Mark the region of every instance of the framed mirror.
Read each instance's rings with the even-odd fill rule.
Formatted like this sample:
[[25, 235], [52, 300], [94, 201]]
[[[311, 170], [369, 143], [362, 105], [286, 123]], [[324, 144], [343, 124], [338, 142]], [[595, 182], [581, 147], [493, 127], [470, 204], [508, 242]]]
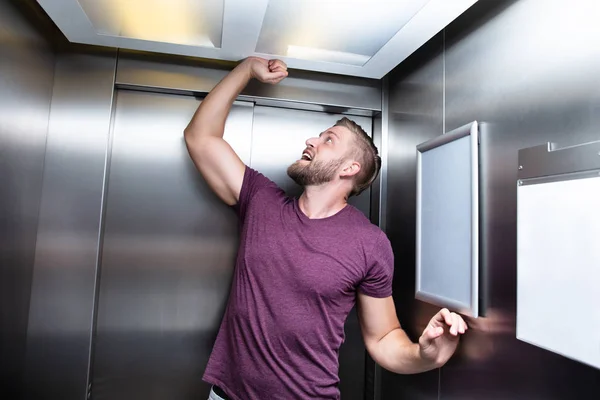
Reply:
[[416, 298], [470, 316], [477, 317], [479, 312], [479, 172], [478, 123], [475, 121], [417, 146], [417, 210], [416, 233]]

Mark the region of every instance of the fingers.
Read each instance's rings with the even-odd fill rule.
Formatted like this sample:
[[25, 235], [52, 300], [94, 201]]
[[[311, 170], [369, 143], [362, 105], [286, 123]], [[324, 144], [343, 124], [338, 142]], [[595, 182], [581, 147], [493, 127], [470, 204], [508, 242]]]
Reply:
[[279, 60], [269, 60], [267, 63], [268, 72], [264, 76], [262, 80], [267, 83], [276, 84], [288, 76], [287, 65], [283, 61]]
[[279, 65], [275, 65], [275, 66], [268, 67], [270, 68], [270, 72], [286, 72], [287, 70], [287, 68], [283, 66]]
[[453, 326], [451, 327], [451, 331], [452, 331], [454, 335], [458, 335], [459, 332], [462, 333], [464, 332], [460, 332], [461, 328], [462, 329], [460, 325], [460, 318], [457, 314], [453, 313], [452, 312]]
[[270, 72], [283, 72], [287, 71], [287, 66], [283, 61], [279, 60], [269, 60], [268, 65]]
[[439, 312], [439, 314], [442, 318], [442, 321], [451, 326], [453, 322], [452, 315], [452, 314], [446, 307]]
[[430, 344], [431, 346], [431, 342], [444, 334], [444, 330], [442, 327], [428, 326], [423, 333], [419, 341], [420, 345], [424, 348], [427, 348]]
[[278, 83], [288, 76], [287, 66], [282, 60], [268, 60], [261, 58], [252, 56], [247, 58], [244, 62], [250, 65], [252, 77], [264, 83], [276, 84]]
[[468, 326], [466, 322], [464, 320], [460, 315], [458, 315], [460, 327], [459, 330], [460, 333], [463, 334], [468, 330]]
[[449, 311], [448, 309], [444, 308], [438, 313], [439, 317], [437, 320], [441, 322], [445, 322], [450, 327], [449, 332], [451, 335], [456, 336], [459, 334], [464, 334], [468, 328], [465, 322], [460, 315]]
[[273, 73], [270, 73], [267, 77], [265, 81], [265, 82], [273, 84], [276, 84], [283, 80], [288, 75], [287, 72], [277, 72]]
[[432, 340], [444, 334], [444, 329], [441, 327], [430, 327], [426, 332], [426, 337], [431, 340]]

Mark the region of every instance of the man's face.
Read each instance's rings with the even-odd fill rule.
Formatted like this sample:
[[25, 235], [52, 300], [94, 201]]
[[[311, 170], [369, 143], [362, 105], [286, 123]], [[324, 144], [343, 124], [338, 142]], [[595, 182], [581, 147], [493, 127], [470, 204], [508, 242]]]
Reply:
[[340, 176], [340, 174], [347, 165], [351, 164], [352, 160], [348, 157], [351, 153], [353, 142], [352, 134], [347, 128], [339, 126], [334, 126], [319, 135], [320, 136], [306, 140], [306, 148], [303, 152], [301, 158], [288, 168], [288, 175], [298, 184], [302, 186], [319, 185], [330, 182]]

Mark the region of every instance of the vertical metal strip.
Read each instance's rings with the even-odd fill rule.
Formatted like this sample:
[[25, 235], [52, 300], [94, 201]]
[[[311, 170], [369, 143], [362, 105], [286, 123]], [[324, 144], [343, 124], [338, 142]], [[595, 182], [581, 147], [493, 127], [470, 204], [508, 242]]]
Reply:
[[387, 221], [387, 190], [389, 146], [389, 79], [387, 76], [382, 79], [382, 100], [381, 143], [380, 153], [381, 159], [380, 182], [379, 213], [378, 218], [379, 220], [379, 226], [385, 233], [387, 229], [386, 219]]
[[442, 130], [442, 134], [445, 134], [446, 130], [446, 29], [444, 28], [442, 32], [443, 37], [442, 60], [443, 69], [442, 74]]
[[[25, 386], [26, 398], [42, 398], [50, 393], [55, 398], [80, 400], [87, 397], [88, 386], [96, 276], [99, 226], [99, 212], [102, 198], [106, 148], [114, 88], [116, 50], [95, 49], [82, 52], [62, 52], [57, 55], [54, 85], [44, 164], [44, 176], [28, 324]], [[61, 367], [56, 369], [57, 361]]]
[[416, 210], [416, 229], [415, 233], [416, 237], [415, 244], [415, 259], [416, 263], [415, 284], [415, 295], [421, 291], [421, 238], [422, 206], [421, 208], [422, 188], [422, 155], [421, 151], [417, 150], [417, 168], [416, 191], [416, 197], [417, 201]]
[[96, 252], [96, 257], [93, 306], [91, 324], [91, 337], [88, 355], [88, 369], [86, 382], [88, 390], [87, 399], [92, 398], [92, 387], [93, 373], [94, 355], [98, 307], [101, 273], [102, 257], [106, 208], [106, 202], [108, 191], [108, 183], [113, 142], [114, 125], [115, 119], [117, 90], [115, 85], [116, 79], [116, 74], [118, 63], [119, 51], [118, 49], [115, 59], [113, 78], [113, 90], [110, 101], [110, 112], [109, 116], [110, 121], [109, 125], [104, 164], [104, 171], [102, 185], [102, 195], [100, 203], [99, 221], [98, 238]]
[[[442, 40], [443, 44], [442, 51], [442, 136], [446, 131], [446, 28], [444, 28], [442, 32]], [[442, 366], [438, 370], [438, 400], [441, 400], [441, 382]], [[420, 239], [420, 236], [417, 237], [418, 244]], [[418, 221], [417, 226], [420, 226], [420, 221]], [[420, 270], [420, 266], [417, 270], [417, 274]], [[417, 249], [417, 256], [419, 255], [419, 251]], [[420, 285], [419, 279], [417, 279]], [[420, 194], [416, 195], [419, 196]]]
[[479, 170], [479, 134], [478, 123], [476, 120], [471, 126], [471, 168], [472, 174], [471, 179], [472, 191], [471, 195], [472, 209], [471, 220], [472, 242], [472, 252], [471, 256], [472, 270], [471, 295], [471, 306], [474, 318], [479, 316]]
[[438, 367], [438, 389], [437, 396], [438, 400], [441, 400], [441, 380], [442, 368], [444, 367], [440, 367], [439, 369]]
[[[380, 184], [379, 197], [378, 222], [380, 228], [386, 233], [387, 227], [387, 191], [389, 144], [389, 79], [387, 76], [382, 79], [381, 95], [382, 102], [381, 106], [382, 110], [381, 117], [381, 144], [380, 148], [381, 166], [379, 184]], [[382, 368], [374, 361], [373, 382], [373, 400], [381, 400], [382, 396]]]

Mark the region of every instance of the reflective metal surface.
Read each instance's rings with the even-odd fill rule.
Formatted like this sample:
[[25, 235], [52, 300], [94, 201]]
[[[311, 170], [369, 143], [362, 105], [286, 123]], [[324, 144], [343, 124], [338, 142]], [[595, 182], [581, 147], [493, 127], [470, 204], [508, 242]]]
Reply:
[[[462, 341], [458, 353], [441, 371], [440, 384], [423, 376], [400, 376], [384, 375], [384, 390], [393, 398], [486, 399], [552, 399], [593, 398], [600, 390], [600, 372], [584, 365], [518, 341], [515, 336], [516, 288], [516, 186], [519, 149], [552, 142], [562, 147], [598, 140], [600, 125], [600, 99], [597, 88], [597, 72], [600, 67], [600, 48], [594, 44], [600, 37], [600, 4], [594, 0], [579, 0], [568, 4], [559, 0], [522, 0], [518, 1], [481, 1], [446, 29], [445, 53], [431, 51], [432, 43], [415, 53], [408, 65], [401, 65], [394, 73], [391, 97], [396, 100], [392, 115], [398, 116], [390, 125], [391, 160], [396, 160], [396, 169], [390, 161], [389, 191], [397, 190], [397, 196], [404, 196], [407, 209], [413, 206], [414, 183], [410, 179], [414, 172], [414, 142], [416, 137], [440, 134], [443, 121], [449, 131], [472, 120], [481, 120], [481, 261], [483, 270], [487, 270], [482, 301], [487, 303], [485, 317], [468, 321], [471, 328]], [[397, 251], [396, 281], [409, 281], [414, 278], [404, 262], [414, 256]], [[417, 316], [409, 328], [418, 331], [435, 310], [423, 310], [417, 306], [412, 314]], [[412, 239], [389, 229], [395, 249], [410, 243]], [[403, 233], [410, 223], [398, 216], [394, 221]], [[439, 85], [445, 80], [445, 120], [440, 119], [444, 92]], [[414, 208], [402, 211], [414, 218]], [[415, 307], [409, 299], [401, 308]], [[445, 38], [441, 33], [435, 40], [441, 44]], [[390, 202], [399, 198], [390, 193], [387, 198]], [[584, 320], [574, 329], [585, 329]], [[392, 221], [395, 212], [388, 207]]]
[[[209, 386], [201, 379], [218, 330], [227, 300], [238, 243], [238, 223], [235, 213], [214, 195], [194, 166], [188, 154], [182, 132], [200, 103], [192, 97], [188, 97], [120, 90], [117, 95], [108, 183], [94, 356], [92, 393], [94, 399], [199, 399], [208, 397]], [[227, 121], [225, 138], [242, 158], [249, 163], [252, 134], [253, 104], [235, 104]]]
[[[417, 52], [418, 57], [413, 56], [399, 66], [389, 77], [389, 103], [387, 193], [385, 200], [387, 234], [391, 241], [395, 258], [394, 297], [400, 321], [412, 340], [417, 340], [428, 321], [437, 308], [415, 299], [415, 266], [416, 190], [417, 155], [416, 146], [443, 133], [442, 113], [443, 107], [443, 43], [442, 36], [438, 35], [424, 47]], [[435, 370], [423, 374], [413, 375], [396, 375], [382, 369], [381, 399], [437, 399], [439, 371]]]
[[[252, 167], [262, 172], [286, 191], [290, 196], [298, 196], [303, 189], [295, 184], [287, 175], [286, 171], [288, 166], [298, 159], [305, 145], [307, 139], [318, 135], [342, 117], [341, 115], [282, 109], [256, 106], [255, 109], [252, 146]], [[345, 327], [346, 339], [340, 350], [339, 360], [340, 366], [340, 388], [342, 399], [363, 399], [365, 395], [365, 351], [357, 315], [354, 308], [348, 317]], [[370, 217], [370, 188], [357, 197], [352, 197], [349, 202]], [[372, 122], [371, 118], [351, 116], [351, 118], [357, 123], [370, 135], [372, 134]]]
[[[301, 104], [328, 106], [335, 106], [342, 109], [381, 110], [381, 88], [378, 80], [368, 79], [293, 70], [288, 77], [278, 85], [267, 85], [252, 81], [242, 93], [241, 99], [276, 100]], [[224, 77], [234, 64], [230, 63], [200, 63], [197, 59], [151, 56], [120, 51], [116, 80], [117, 84], [190, 92], [207, 93]]]
[[103, 55], [82, 54], [76, 55], [60, 55], [57, 60], [44, 168], [42, 193], [29, 318], [26, 387], [28, 399], [84, 399], [87, 394], [87, 378], [91, 341], [101, 204], [116, 59], [114, 52]]
[[54, 55], [48, 43], [9, 0], [0, 0], [0, 210], [0, 399], [20, 399], [21, 383], [25, 362], [26, 336], [41, 191], [44, 155], [54, 71]]
[[[114, 210], [102, 209], [103, 195], [112, 196], [104, 183], [110, 170], [104, 167], [110, 156], [110, 134], [113, 89], [117, 55], [113, 52], [93, 53], [89, 50], [67, 47], [68, 52], [61, 55], [57, 65], [44, 177], [29, 321], [26, 385], [28, 389], [27, 398], [42, 399], [46, 398], [79, 399], [90, 394], [94, 396], [113, 395], [107, 383], [121, 366], [114, 352], [120, 343], [98, 339], [98, 352], [92, 352], [95, 301], [100, 292], [96, 292], [98, 267], [104, 256], [122, 261], [123, 255], [118, 252], [122, 243], [115, 244], [109, 239], [119, 232], [122, 221], [115, 225]], [[329, 77], [319, 74], [304, 74], [302, 90], [282, 100], [276, 96], [253, 97], [257, 102], [356, 115], [367, 130], [371, 130], [371, 106], [365, 103], [358, 104], [363, 108], [350, 108], [325, 99], [367, 99], [380, 94], [380, 85], [375, 81]], [[195, 341], [198, 337], [186, 336], [181, 365], [189, 374], [193, 373], [193, 380], [169, 380], [176, 375], [165, 376], [153, 386], [190, 394], [203, 393], [205, 387], [197, 373], [205, 364], [186, 357], [198, 350], [198, 358], [207, 357], [217, 324], [200, 319], [191, 322], [200, 324], [203, 330], [205, 349]], [[351, 387], [342, 392], [357, 391], [361, 396], [364, 376], [364, 350], [355, 319], [354, 327], [348, 335], [348, 348], [361, 349], [342, 356], [342, 373], [351, 377], [342, 379]], [[186, 115], [179, 114], [185, 110], [179, 103], [170, 105], [168, 95], [156, 114], [167, 115], [172, 111], [175, 118], [165, 117], [152, 126], [158, 128], [187, 123], [197, 103], [191, 96], [184, 99]], [[212, 289], [228, 280], [226, 275], [210, 275], [208, 289], [195, 294], [196, 298], [207, 298], [214, 303], [211, 309], [214, 315], [219, 315], [218, 299], [225, 295], [222, 286]], [[122, 311], [122, 306], [98, 308], [99, 334], [109, 332], [113, 335], [114, 321], [125, 322], [107, 310]], [[133, 150], [122, 160], [116, 176], [135, 182], [136, 165], [144, 165], [140, 157], [132, 157]], [[163, 221], [158, 214], [150, 216], [141, 209], [142, 214], [126, 213], [126, 217], [146, 217], [127, 227], [139, 232]], [[160, 339], [160, 330], [171, 329], [179, 332], [179, 318], [159, 321], [159, 336], [136, 337], [141, 345]], [[139, 119], [150, 118], [142, 101], [138, 109], [134, 103], [125, 114], [134, 119], [121, 119], [135, 127]], [[120, 192], [124, 203], [132, 195], [140, 196], [141, 205], [156, 198], [166, 200], [166, 194], [159, 190], [150, 197], [137, 192]], [[227, 225], [216, 220], [210, 225], [211, 243], [220, 238], [220, 229], [228, 230]], [[103, 226], [101, 220], [103, 215], [113, 222], [112, 229], [107, 223], [109, 247], [102, 253]], [[122, 83], [116, 86], [135, 88], [148, 93], [154, 90], [182, 92], [178, 89], [148, 87]], [[353, 201], [368, 215], [370, 200], [367, 192]], [[163, 365], [156, 363], [129, 370], [131, 378]], [[173, 77], [173, 58], [153, 72]], [[210, 245], [206, 252], [231, 255], [234, 250], [230, 247], [220, 249]], [[148, 165], [155, 169], [163, 156], [169, 166], [169, 151], [160, 154]], [[120, 388], [128, 390], [140, 389], [132, 383], [148, 382], [135, 378]], [[134, 76], [143, 77], [146, 63], [140, 63], [137, 70], [129, 70]], [[130, 259], [146, 260], [143, 251], [130, 251]], [[332, 124], [341, 115], [337, 114], [316, 131], [302, 136], [309, 136]], [[249, 162], [251, 148], [247, 146], [237, 151]], [[251, 136], [234, 135], [242, 147]], [[177, 186], [182, 178], [171, 175], [167, 183]], [[155, 171], [155, 177], [168, 178], [169, 171]], [[232, 132], [249, 132], [246, 128], [230, 125]], [[150, 307], [150, 328], [154, 327], [153, 312], [157, 309]], [[319, 119], [322, 113], [306, 112], [306, 116]], [[171, 199], [174, 203], [164, 203], [166, 207], [179, 204], [182, 199]], [[202, 185], [198, 183], [189, 187], [202, 193]], [[202, 89], [208, 91], [217, 81], [209, 79], [210, 84]], [[325, 82], [331, 78], [338, 85], [328, 86]], [[218, 213], [210, 213], [209, 218], [220, 218]], [[194, 235], [199, 233], [188, 226], [181, 228], [191, 230]], [[126, 135], [124, 149], [130, 149]], [[176, 247], [181, 244], [178, 240], [170, 244]], [[151, 290], [151, 284], [139, 290]], [[153, 190], [161, 187], [146, 185]], [[91, 375], [95, 383], [89, 386]], [[128, 324], [120, 332], [128, 331]]]
[[600, 141], [572, 146], [565, 148], [558, 148], [555, 144], [549, 143], [523, 149], [519, 149], [518, 168], [518, 179], [538, 178], [545, 176], [586, 171], [600, 168]]
[[389, 118], [390, 114], [389, 103], [389, 81], [387, 76], [382, 81], [382, 88], [381, 107], [382, 111], [374, 120], [374, 128], [373, 137], [381, 158], [381, 166], [379, 178], [372, 186], [379, 192], [376, 197], [371, 197], [374, 199], [375, 209], [373, 212], [377, 212], [377, 221], [375, 221], [384, 232], [387, 230], [387, 211], [386, 207], [387, 201], [388, 177], [389, 141]]
[[[381, 168], [378, 179], [373, 182], [370, 189], [370, 219], [372, 223], [378, 225], [381, 229], [385, 231], [386, 212], [385, 207], [386, 202], [384, 200], [387, 187], [387, 159], [388, 119], [388, 93], [387, 78], [381, 81], [382, 97], [382, 112], [376, 113], [373, 117], [373, 141], [379, 152], [381, 159]], [[365, 400], [381, 400], [381, 367], [366, 353], [365, 378]]]

